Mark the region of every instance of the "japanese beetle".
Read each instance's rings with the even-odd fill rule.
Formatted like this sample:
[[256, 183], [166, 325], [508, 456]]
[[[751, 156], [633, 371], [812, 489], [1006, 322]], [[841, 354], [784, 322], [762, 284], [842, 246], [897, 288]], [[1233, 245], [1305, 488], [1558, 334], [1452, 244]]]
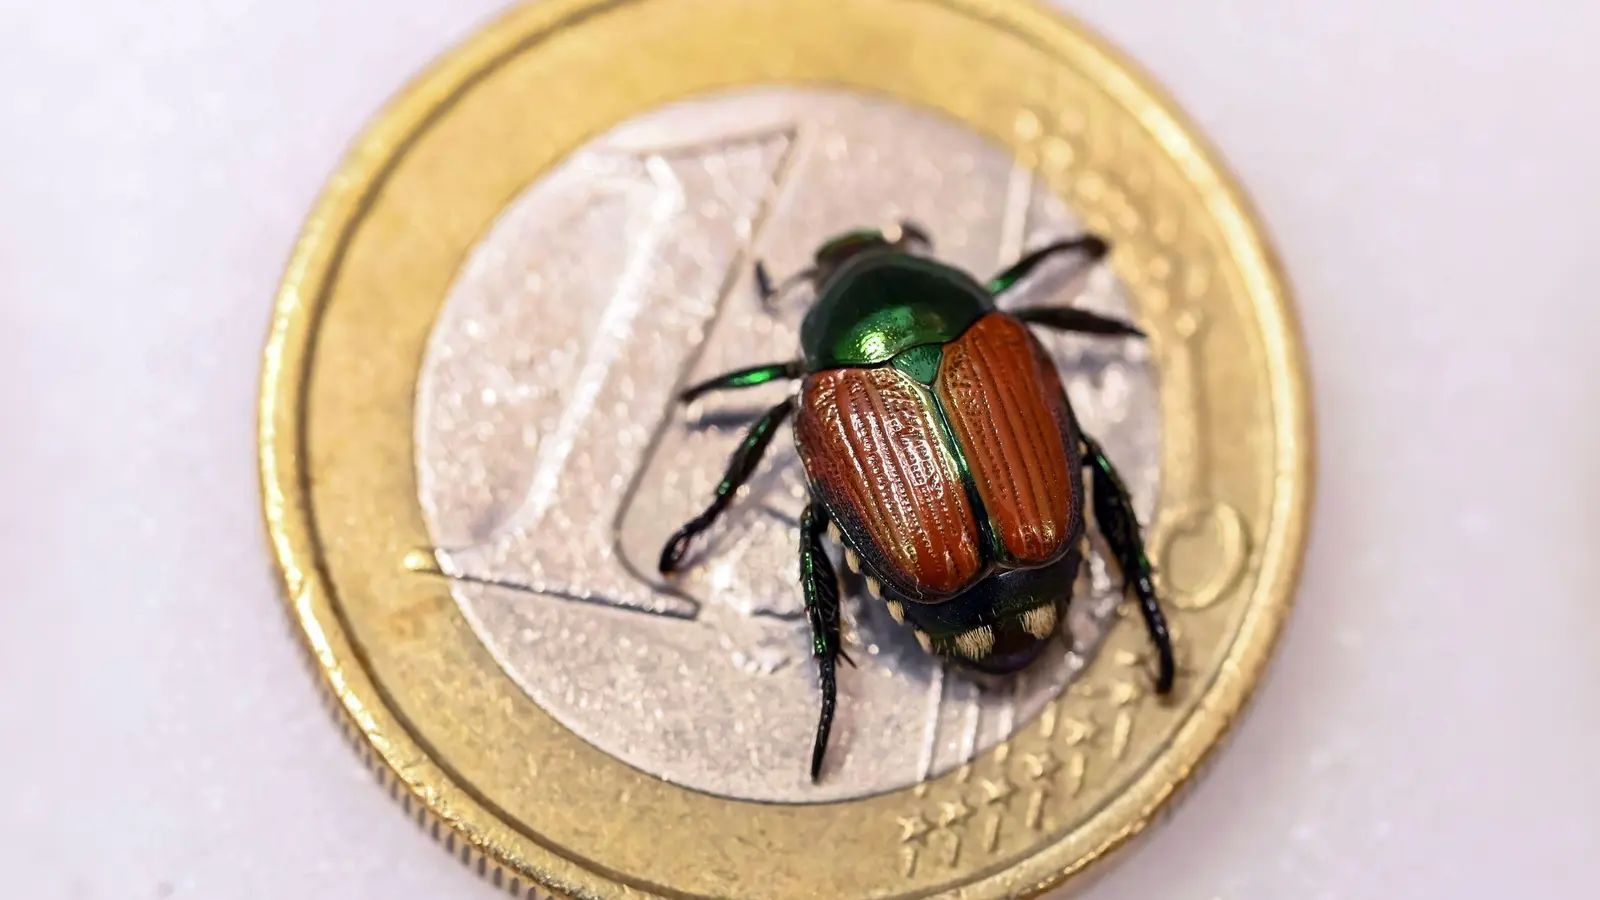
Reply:
[[994, 301], [1049, 257], [1072, 256], [1084, 267], [1101, 261], [1109, 247], [1093, 234], [1052, 243], [1028, 254], [985, 284], [912, 248], [931, 244], [923, 231], [908, 222], [889, 232], [853, 231], [823, 243], [810, 267], [776, 288], [759, 262], [755, 278], [764, 303], [791, 285], [810, 282], [816, 296], [801, 325], [801, 359], [732, 371], [681, 391], [685, 403], [713, 391], [798, 379], [797, 392], [769, 410], [748, 429], [707, 509], [668, 539], [658, 565], [664, 576], [677, 570], [691, 540], [711, 526], [754, 470], [780, 425], [793, 414], [795, 439], [811, 494], [800, 523], [799, 569], [823, 698], [810, 771], [814, 781], [820, 772], [836, 704], [835, 666], [841, 651], [839, 582], [823, 543], [824, 532], [843, 545], [846, 560], [897, 621], [912, 628], [924, 650], [983, 672], [1002, 675], [1023, 669], [1044, 650], [1070, 600], [1081, 555], [1069, 552], [1083, 540], [1086, 478], [1094, 517], [1138, 603], [1158, 656], [1156, 689], [1167, 694], [1175, 677], [1172, 649], [1128, 491], [1098, 442], [1080, 429], [1053, 363], [1027, 325], [1111, 337], [1144, 338], [1133, 325], [1066, 306], [999, 310]]

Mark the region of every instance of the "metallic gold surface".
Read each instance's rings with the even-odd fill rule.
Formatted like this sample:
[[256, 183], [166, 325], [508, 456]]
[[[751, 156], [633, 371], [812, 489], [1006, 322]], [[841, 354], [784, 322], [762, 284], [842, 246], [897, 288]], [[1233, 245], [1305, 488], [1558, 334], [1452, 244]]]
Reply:
[[[335, 177], [312, 216], [285, 277], [265, 357], [259, 445], [266, 517], [292, 610], [318, 670], [365, 752], [409, 811], [494, 882], [524, 896], [545, 888], [578, 897], [1013, 897], [1045, 891], [1122, 847], [1156, 817], [1233, 724], [1263, 672], [1289, 608], [1311, 499], [1311, 420], [1298, 341], [1281, 277], [1239, 193], [1166, 100], [1107, 47], [1030, 4], [976, 0], [781, 0], [753, 5], [710, 0], [548, 1], [514, 11], [429, 71], [375, 123]], [[1091, 228], [1112, 238], [1114, 268], [1131, 293], [1161, 376], [1163, 479], [1150, 541], [1181, 648], [1178, 690], [1166, 703], [1151, 696], [1138, 617], [1117, 627], [1073, 686], [1012, 736], [966, 765], [913, 787], [837, 803], [764, 803], [730, 800], [676, 786], [621, 763], [563, 728], [510, 680], [476, 636], [443, 581], [422, 575], [429, 538], [417, 497], [414, 432], [418, 370], [435, 317], [468, 251], [511, 200], [594, 134], [655, 107], [709, 91], [776, 83], [846, 88], [937, 111], [1013, 151]]]

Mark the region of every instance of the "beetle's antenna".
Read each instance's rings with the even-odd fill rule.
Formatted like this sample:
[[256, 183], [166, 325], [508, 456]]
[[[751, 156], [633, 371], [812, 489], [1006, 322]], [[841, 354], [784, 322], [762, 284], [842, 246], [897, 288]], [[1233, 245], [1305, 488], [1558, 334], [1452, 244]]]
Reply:
[[933, 240], [928, 231], [913, 221], [906, 220], [898, 223], [900, 235], [890, 242], [902, 247], [908, 243], [916, 243], [931, 251], [933, 247]]

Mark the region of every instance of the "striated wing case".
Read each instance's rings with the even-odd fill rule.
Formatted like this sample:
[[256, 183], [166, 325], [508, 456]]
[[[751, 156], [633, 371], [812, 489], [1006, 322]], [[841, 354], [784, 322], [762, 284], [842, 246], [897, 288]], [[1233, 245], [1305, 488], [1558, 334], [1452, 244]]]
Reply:
[[892, 366], [873, 368], [843, 368], [814, 373], [803, 382], [795, 424], [797, 446], [813, 484], [847, 539], [874, 574], [907, 599], [930, 603], [950, 597], [970, 585], [986, 564], [976, 517], [930, 389]]
[[1076, 429], [1054, 363], [1023, 323], [998, 311], [982, 317], [954, 341], [944, 347], [934, 392], [979, 493], [1001, 566], [1035, 567], [1058, 559], [1082, 532], [1082, 478]]

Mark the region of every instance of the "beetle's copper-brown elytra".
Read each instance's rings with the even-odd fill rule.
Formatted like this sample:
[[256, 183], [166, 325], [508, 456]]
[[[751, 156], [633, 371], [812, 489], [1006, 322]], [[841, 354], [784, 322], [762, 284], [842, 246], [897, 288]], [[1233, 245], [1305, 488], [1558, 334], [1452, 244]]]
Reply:
[[945, 347], [936, 385], [938, 403], [964, 456], [1005, 561], [1021, 565], [1041, 565], [1059, 557], [1081, 529], [1081, 476], [1077, 468], [1076, 433], [1054, 365], [1022, 323], [998, 311], [982, 318], [957, 340]]
[[816, 294], [801, 326], [800, 359], [737, 369], [685, 389], [685, 403], [708, 392], [747, 388], [780, 379], [800, 379], [799, 391], [771, 408], [749, 427], [706, 509], [675, 532], [662, 549], [659, 571], [674, 574], [693, 538], [710, 528], [755, 470], [780, 425], [795, 413], [795, 441], [812, 496], [800, 519], [799, 576], [822, 688], [822, 706], [810, 773], [817, 779], [834, 715], [841, 641], [840, 586], [822, 537], [842, 543], [845, 563], [927, 651], [993, 674], [1016, 673], [1041, 656], [1072, 593], [1078, 556], [1069, 553], [1083, 532], [1085, 467], [1092, 469], [1093, 510], [1144, 616], [1158, 658], [1157, 692], [1170, 692], [1175, 670], [1170, 639], [1128, 492], [1097, 440], [1079, 430], [1057, 371], [1027, 325], [1102, 337], [1144, 338], [1133, 324], [1069, 306], [1051, 305], [1001, 311], [995, 301], [1051, 257], [1069, 257], [1083, 267], [1103, 260], [1110, 246], [1089, 233], [1034, 249], [986, 282], [911, 249], [932, 240], [916, 223], [904, 222], [887, 233], [865, 229], [838, 235], [816, 251], [813, 266], [777, 288], [761, 262], [755, 268], [760, 300], [769, 304], [791, 284], [809, 282]]
[[942, 426], [930, 390], [896, 368], [884, 367], [871, 369], [839, 368], [812, 375], [803, 383], [795, 427], [797, 445], [807, 468], [831, 511], [860, 545], [855, 548], [896, 592], [917, 600], [947, 597], [967, 586], [984, 564], [974, 509], [967, 495], [955, 459], [942, 435]]

